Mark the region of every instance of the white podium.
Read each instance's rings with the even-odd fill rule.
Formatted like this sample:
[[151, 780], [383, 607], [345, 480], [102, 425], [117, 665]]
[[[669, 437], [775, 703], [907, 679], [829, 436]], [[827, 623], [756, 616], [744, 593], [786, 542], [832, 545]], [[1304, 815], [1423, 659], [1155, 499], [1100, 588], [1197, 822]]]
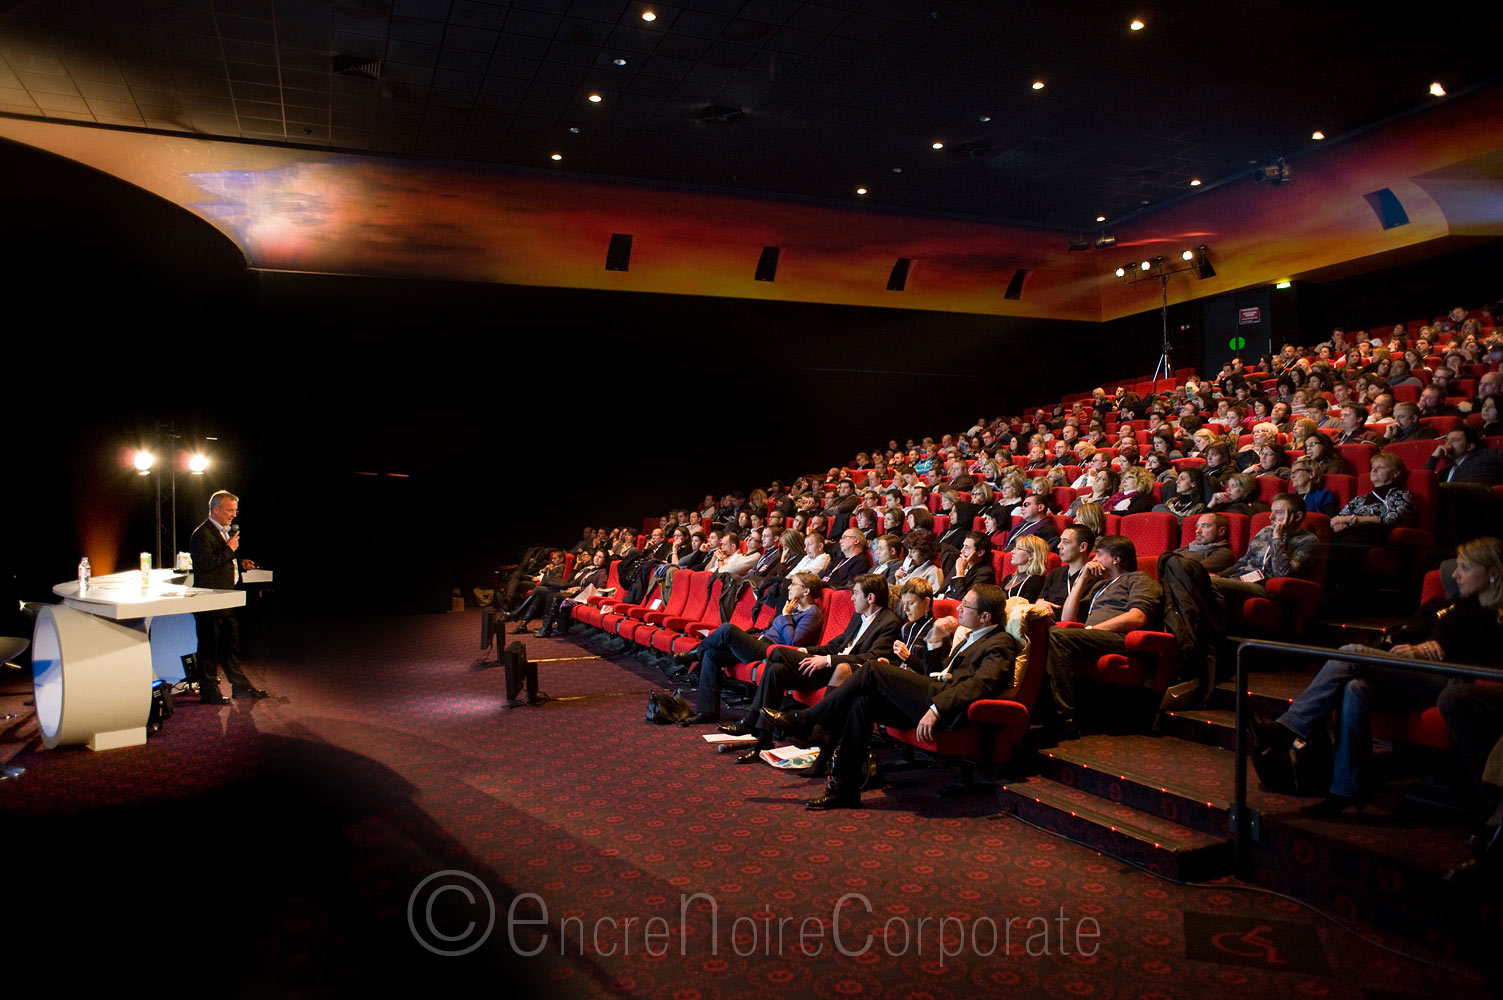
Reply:
[[[95, 578], [81, 597], [76, 579], [53, 587], [63, 604], [45, 607], [38, 613], [32, 641], [35, 705], [44, 745], [49, 748], [83, 743], [96, 750], [145, 744], [155, 659], [164, 665], [197, 648], [191, 613], [241, 607], [245, 602], [244, 591], [201, 589], [174, 583], [183, 576], [172, 570], [153, 570], [144, 589], [138, 570]], [[145, 632], [119, 622], [144, 619]]]

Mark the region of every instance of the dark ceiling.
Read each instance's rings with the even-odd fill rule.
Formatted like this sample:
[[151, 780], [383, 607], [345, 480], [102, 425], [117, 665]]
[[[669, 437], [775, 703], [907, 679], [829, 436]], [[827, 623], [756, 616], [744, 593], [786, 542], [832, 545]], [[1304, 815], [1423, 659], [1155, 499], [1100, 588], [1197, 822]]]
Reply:
[[1438, 80], [1453, 94], [1495, 74], [1483, 46], [1497, 40], [1498, 14], [1462, 13], [1463, 4], [1414, 5], [1404, 21], [1384, 5], [1277, 1], [1232, 4], [1016, 3], [999, 0], [693, 0], [672, 4], [609, 0], [34, 0], [0, 6], [0, 113], [698, 185], [826, 200], [865, 200], [882, 207], [989, 218], [1083, 233], [1192, 191], [1190, 184], [1246, 176], [1253, 164], [1310, 150], [1317, 128], [1331, 140], [1434, 101], [1427, 88]]

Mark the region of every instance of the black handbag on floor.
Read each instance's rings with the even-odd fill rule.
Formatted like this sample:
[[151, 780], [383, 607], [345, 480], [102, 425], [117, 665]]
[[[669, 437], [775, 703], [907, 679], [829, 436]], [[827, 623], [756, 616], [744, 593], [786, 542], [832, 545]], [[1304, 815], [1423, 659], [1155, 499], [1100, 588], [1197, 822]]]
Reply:
[[690, 702], [671, 690], [661, 689], [650, 693], [645, 718], [646, 722], [666, 725], [679, 723], [694, 713], [694, 709]]

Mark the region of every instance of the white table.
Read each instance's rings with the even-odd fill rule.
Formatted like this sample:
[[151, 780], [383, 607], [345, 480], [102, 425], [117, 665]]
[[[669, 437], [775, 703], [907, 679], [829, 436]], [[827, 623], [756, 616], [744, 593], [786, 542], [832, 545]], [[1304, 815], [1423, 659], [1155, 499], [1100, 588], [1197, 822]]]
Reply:
[[[81, 597], [76, 579], [53, 587], [62, 604], [43, 607], [37, 617], [32, 644], [35, 704], [44, 745], [49, 748], [83, 743], [96, 750], [145, 744], [155, 660], [168, 665], [183, 651], [183, 644], [194, 635], [191, 613], [241, 607], [245, 602], [244, 591], [184, 587], [182, 574], [172, 570], [154, 570], [145, 589], [138, 570], [95, 578]], [[119, 623], [143, 619], [144, 631]]]

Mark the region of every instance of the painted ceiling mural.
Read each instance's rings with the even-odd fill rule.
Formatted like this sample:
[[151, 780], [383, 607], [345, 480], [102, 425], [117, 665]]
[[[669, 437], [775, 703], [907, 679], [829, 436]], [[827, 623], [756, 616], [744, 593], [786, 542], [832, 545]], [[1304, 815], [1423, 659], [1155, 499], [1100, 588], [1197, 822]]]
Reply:
[[[1235, 179], [1113, 228], [1119, 244], [1112, 250], [1066, 253], [1067, 234], [966, 220], [922, 216], [429, 161], [376, 157], [0, 117], [0, 135], [103, 170], [197, 214], [233, 240], [253, 268], [786, 300], [1082, 320], [1107, 320], [1158, 306], [1158, 281], [1128, 287], [1111, 274], [1118, 265], [1157, 253], [1175, 259], [1184, 248], [1207, 244], [1217, 275], [1201, 282], [1187, 273], [1170, 278], [1170, 302], [1301, 276], [1325, 267], [1453, 237], [1498, 237], [1503, 228], [1503, 87], [1450, 101], [1296, 161], [1288, 186]], [[1402, 206], [1409, 222], [1385, 230], [1369, 196], [1386, 188]], [[613, 232], [633, 236], [629, 271], [605, 270], [606, 250]], [[782, 249], [775, 282], [755, 282], [752, 274], [764, 245]], [[887, 291], [888, 276], [899, 257], [913, 261], [905, 291]], [[1017, 269], [1027, 271], [1020, 300], [1005, 300], [1006, 287]]]

